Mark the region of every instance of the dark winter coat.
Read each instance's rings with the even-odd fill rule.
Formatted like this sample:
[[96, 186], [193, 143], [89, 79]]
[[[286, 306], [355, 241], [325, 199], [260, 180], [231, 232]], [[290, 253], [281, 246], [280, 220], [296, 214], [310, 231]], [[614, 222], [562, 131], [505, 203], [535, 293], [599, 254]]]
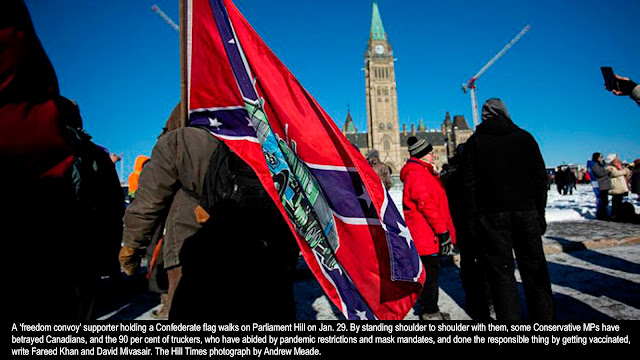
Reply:
[[635, 193], [640, 195], [640, 168], [637, 164], [632, 170], [631, 185], [631, 192]]
[[592, 171], [598, 183], [599, 190], [603, 191], [611, 189], [611, 184], [609, 176], [605, 169], [604, 164], [599, 163], [595, 161], [592, 167]]
[[[5, 318], [11, 321], [24, 321], [67, 322], [80, 320], [79, 298], [88, 272], [82, 265], [99, 255], [91, 251], [98, 238], [85, 234], [78, 236], [79, 228], [74, 215], [77, 207], [71, 176], [72, 165], [74, 160], [73, 149], [65, 137], [65, 125], [68, 120], [59, 105], [60, 96], [55, 72], [35, 32], [26, 5], [21, 1], [0, 1], [0, 156], [4, 170], [0, 179], [0, 187], [3, 191], [0, 207], [0, 226], [3, 230], [3, 250], [6, 268], [9, 275], [5, 277]], [[101, 229], [92, 229], [95, 233]]]
[[72, 149], [65, 141], [63, 133], [63, 122], [57, 101], [60, 96], [56, 74], [34, 30], [27, 8], [22, 1], [0, 1], [0, 70], [0, 156], [4, 169], [11, 169], [11, 174], [19, 174], [19, 179], [12, 179], [15, 185], [30, 178], [36, 181], [44, 179], [60, 179], [69, 171], [73, 160]]
[[568, 183], [567, 174], [568, 173], [564, 170], [560, 169], [561, 170], [557, 170], [554, 177], [554, 183], [559, 186], [563, 186]]
[[463, 179], [467, 208], [473, 213], [501, 212], [531, 210], [537, 210], [540, 216], [544, 217], [547, 195], [547, 176], [543, 159], [536, 141], [528, 132], [515, 125], [510, 118], [503, 103], [498, 99], [486, 103], [482, 111], [482, 122], [466, 143], [461, 170], [463, 174]]
[[190, 127], [172, 130], [159, 138], [152, 152], [151, 159], [145, 166], [141, 173], [135, 199], [128, 207], [125, 214], [123, 239], [124, 245], [136, 248], [146, 248], [150, 243], [156, 229], [166, 217], [164, 240], [163, 244], [164, 266], [168, 268], [179, 265], [179, 252], [185, 240], [197, 232], [201, 227], [196, 220], [194, 210], [198, 203], [190, 193], [201, 194], [204, 177], [208, 169], [211, 156], [220, 142], [205, 129]]
[[410, 158], [402, 169], [400, 177], [404, 184], [403, 197], [403, 209], [406, 223], [417, 248], [419, 256], [438, 254], [439, 250], [439, 244], [436, 235], [449, 231], [453, 243], [455, 243], [456, 233], [450, 213], [447, 195], [438, 175], [434, 171], [433, 166], [417, 158]]
[[381, 162], [377, 156], [368, 159], [369, 163], [378, 175], [387, 190], [391, 188], [393, 184], [391, 177], [391, 172], [389, 166]]

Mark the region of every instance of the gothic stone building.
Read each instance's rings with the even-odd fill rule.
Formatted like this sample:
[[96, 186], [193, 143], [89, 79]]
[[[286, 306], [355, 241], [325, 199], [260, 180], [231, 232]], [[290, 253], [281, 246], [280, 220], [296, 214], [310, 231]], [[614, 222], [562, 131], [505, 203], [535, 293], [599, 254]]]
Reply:
[[385, 163], [391, 168], [393, 173], [397, 175], [409, 156], [407, 149], [407, 140], [411, 135], [426, 139], [433, 147], [438, 168], [448, 161], [448, 157], [453, 156], [456, 146], [466, 141], [472, 133], [463, 116], [455, 116], [452, 120], [447, 112], [440, 130], [428, 130], [421, 119], [416, 129], [415, 124], [411, 124], [411, 128], [408, 132], [405, 124], [400, 132], [393, 51], [391, 44], [384, 29], [377, 5], [374, 1], [370, 36], [364, 55], [365, 84], [367, 120], [367, 132], [358, 132], [349, 111], [342, 131], [348, 140], [359, 148], [362, 154], [366, 156], [367, 152], [372, 149], [378, 150], [380, 154], [380, 160]]

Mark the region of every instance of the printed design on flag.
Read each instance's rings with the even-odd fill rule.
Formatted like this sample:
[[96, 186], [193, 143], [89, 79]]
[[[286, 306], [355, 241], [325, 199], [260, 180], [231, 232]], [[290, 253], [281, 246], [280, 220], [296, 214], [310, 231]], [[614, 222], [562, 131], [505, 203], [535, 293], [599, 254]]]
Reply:
[[315, 180], [306, 167], [298, 158], [283, 140], [274, 134], [269, 124], [263, 108], [263, 100], [252, 100], [245, 97], [245, 105], [255, 129], [275, 185], [288, 216], [292, 221], [297, 231], [305, 241], [321, 259], [322, 264], [331, 269], [336, 269], [338, 265], [335, 255], [338, 245], [337, 229], [330, 210]]

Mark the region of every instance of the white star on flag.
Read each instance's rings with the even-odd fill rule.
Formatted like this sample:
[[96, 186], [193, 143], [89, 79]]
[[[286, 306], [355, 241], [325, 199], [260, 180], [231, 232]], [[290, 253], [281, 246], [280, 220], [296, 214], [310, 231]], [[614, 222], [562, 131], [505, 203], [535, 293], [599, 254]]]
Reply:
[[247, 119], [248, 124], [250, 127], [254, 127], [254, 126], [250, 118], [249, 117], [245, 117], [246, 121]]
[[405, 238], [406, 241], [409, 247], [411, 247], [412, 238], [409, 230], [408, 227], [403, 226], [401, 223], [397, 222], [398, 227], [400, 230], [399, 236]]
[[366, 312], [364, 311], [355, 310], [356, 315], [357, 315], [360, 320], [367, 320]]
[[358, 199], [363, 200], [367, 203], [367, 207], [370, 207], [372, 202], [372, 201], [364, 185], [363, 183], [362, 188], [363, 193], [359, 196], [358, 195]]
[[214, 128], [219, 129], [220, 126], [223, 125], [222, 123], [217, 120], [218, 119], [214, 117], [213, 119], [209, 117], [209, 125], [212, 127], [216, 127]]

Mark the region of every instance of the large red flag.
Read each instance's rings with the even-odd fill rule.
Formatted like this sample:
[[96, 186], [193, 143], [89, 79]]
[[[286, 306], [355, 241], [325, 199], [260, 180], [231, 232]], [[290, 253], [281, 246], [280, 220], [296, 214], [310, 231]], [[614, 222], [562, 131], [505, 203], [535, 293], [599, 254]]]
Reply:
[[188, 104], [190, 124], [207, 127], [253, 168], [268, 192], [283, 214], [296, 238], [308, 265], [330, 299], [348, 319], [370, 319], [393, 320], [403, 319], [414, 304], [424, 282], [424, 272], [408, 228], [377, 175], [364, 158], [348, 141], [327, 114], [264, 43], [230, 0], [188, 0]]

